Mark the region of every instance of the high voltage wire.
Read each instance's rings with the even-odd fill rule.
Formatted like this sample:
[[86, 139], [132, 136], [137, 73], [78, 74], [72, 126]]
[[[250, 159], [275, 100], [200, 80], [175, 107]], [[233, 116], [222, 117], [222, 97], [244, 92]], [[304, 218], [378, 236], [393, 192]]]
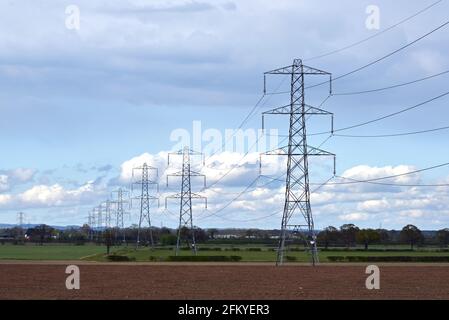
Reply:
[[[223, 149], [229, 141], [235, 137], [236, 131], [242, 129], [245, 124], [253, 117], [257, 109], [258, 109], [269, 101], [270, 97], [269, 96], [261, 106], [263, 99], [268, 95], [264, 92], [257, 102], [252, 108], [248, 114], [246, 115], [244, 119], [233, 134], [227, 138], [223, 144], [222, 143], [221, 149]], [[275, 92], [279, 89], [285, 80], [284, 78], [279, 84], [276, 89]], [[210, 158], [217, 154], [221, 150], [217, 150], [208, 157]]]
[[373, 35], [356, 42], [341, 48], [319, 55], [305, 59], [303, 60], [306, 61], [310, 61], [315, 60], [329, 56], [354, 47], [368, 41], [385, 33], [391, 30], [421, 14], [425, 12], [443, 1], [444, 0], [439, 0], [410, 16], [387, 28], [386, 29], [376, 33]]
[[[407, 108], [398, 111], [387, 115], [357, 124], [337, 129], [334, 130], [334, 133], [356, 128], [363, 126], [383, 120], [409, 111], [417, 108], [444, 97], [448, 95], [449, 91], [442, 94], [425, 101]], [[326, 134], [333, 133], [329, 131], [325, 131], [327, 132], [322, 132], [309, 134], [309, 136], [313, 136]]]
[[391, 183], [387, 183], [368, 181], [364, 181], [345, 177], [337, 176], [337, 177], [342, 179], [349, 180], [359, 183], [363, 183], [379, 185], [386, 186], [406, 187], [448, 187], [449, 183], [441, 184], [405, 184]]
[[[255, 218], [244, 220], [230, 219], [222, 216], [218, 216], [217, 213], [219, 213], [227, 208], [243, 195], [248, 192], [252, 192], [254, 190], [248, 190], [248, 188], [252, 186], [258, 180], [263, 177], [265, 177], [274, 180], [270, 183], [266, 183], [263, 187], [268, 185], [275, 181], [279, 181], [286, 182], [279, 179], [281, 177], [275, 178], [271, 178], [267, 176], [260, 175], [257, 179], [250, 184], [246, 189], [241, 192], [234, 198], [221, 208], [206, 216], [199, 218], [202, 219], [206, 219], [213, 216], [225, 220], [235, 222], [251, 222], [266, 219], [270, 217], [274, 216], [284, 211], [281, 210], [266, 216]], [[311, 194], [315, 193], [335, 177], [332, 177], [325, 182], [321, 184], [311, 192]]]
[[[226, 217], [220, 216], [216, 216], [217, 218], [228, 221], [233, 222], [237, 222], [244, 223], [258, 221], [266, 219], [279, 214], [283, 212], [283, 209], [262, 217], [254, 218], [243, 220], [231, 219]], [[205, 218], [207, 218], [206, 216]]]
[[[346, 73], [332, 80], [335, 81], [353, 74], [360, 71], [381, 61], [407, 48], [430, 35], [448, 25], [449, 20], [431, 31], [409, 43], [390, 53], [374, 61], [363, 66]], [[444, 94], [417, 105], [386, 116], [356, 125], [339, 129], [333, 131], [335, 132], [342, 131], [358, 127], [382, 120], [410, 110], [418, 107], [440, 98], [448, 94], [449, 92]], [[239, 129], [252, 117], [255, 111], [259, 106], [266, 94], [265, 92], [253, 108], [252, 108], [239, 127]], [[215, 185], [231, 172], [233, 169], [232, 167], [226, 174], [214, 183], [211, 185]], [[306, 89], [316, 87], [327, 83], [330, 81], [326, 81], [321, 83], [310, 86], [305, 88]], [[310, 134], [311, 135], [318, 135], [332, 133], [330, 132], [322, 132], [324, 133]], [[243, 160], [249, 153], [249, 149], [242, 159]], [[214, 155], [219, 152], [217, 151], [211, 155]], [[330, 98], [328, 96], [325, 101]], [[256, 142], [257, 143], [260, 138], [258, 138]], [[229, 139], [233, 138], [232, 135]], [[282, 83], [281, 81], [279, 88]]]
[[[259, 135], [259, 136], [253, 144], [249, 147], [247, 151], [240, 160], [237, 166], [232, 167], [223, 175], [217, 180], [206, 188], [200, 191], [202, 191], [206, 190], [217, 184], [221, 181], [232, 172], [236, 168], [241, 166], [240, 163], [243, 159], [247, 157], [251, 150], [259, 141], [261, 137], [261, 135]], [[287, 139], [285, 138], [279, 143], [281, 143]]]
[[[449, 24], [449, 20], [447, 22], [429, 32], [413, 41], [386, 55], [372, 62], [337, 77], [333, 80], [338, 80], [353, 74], [371, 66], [409, 47]], [[447, 91], [446, 93], [419, 104], [379, 118], [359, 124], [335, 130], [336, 132], [340, 131], [347, 130], [365, 125], [385, 119], [413, 109], [443, 97], [449, 94]], [[448, 165], [449, 163], [436, 166], [403, 174], [361, 181], [355, 181], [344, 183], [329, 183], [330, 179], [324, 183], [320, 184], [317, 190], [326, 185], [348, 184], [359, 183], [373, 183], [375, 181], [397, 177], [425, 171]], [[224, 206], [211, 214], [200, 218], [203, 219], [213, 216], [223, 219], [227, 218], [216, 215], [227, 208], [244, 194], [249, 192], [250, 188], [263, 176], [258, 176], [241, 192], [228, 203]], [[407, 85], [436, 77], [448, 73], [449, 70], [444, 72], [431, 76], [406, 83], [388, 87], [371, 90], [349, 93], [333, 94], [340, 95], [359, 94], [371, 92], [381, 91]], [[411, 19], [421, 13], [443, 1], [441, 0], [422, 10], [414, 15], [407, 18], [395, 25], [373, 36], [346, 47], [324, 55], [324, 56], [344, 50], [366, 41], [387, 31]], [[239, 130], [248, 122], [250, 118], [254, 116], [255, 112], [260, 106], [266, 95], [282, 94], [282, 92], [275, 92], [268, 94], [263, 94], [244, 119], [238, 128]], [[233, 167], [208, 188], [210, 188], [219, 182], [237, 167]], [[254, 221], [266, 218], [277, 214], [277, 212], [268, 216], [264, 217], [247, 220], [233, 220], [237, 222]], [[241, 161], [247, 156], [254, 145], [258, 143], [260, 137], [258, 137], [255, 143], [249, 148], [240, 161]], [[413, 134], [425, 132], [429, 132], [446, 129], [447, 127], [407, 134]], [[316, 87], [329, 82], [327, 81], [307, 87], [306, 89]], [[269, 178], [275, 181], [285, 181], [275, 178]], [[332, 135], [322, 143], [328, 142]], [[320, 58], [314, 57], [307, 60]], [[217, 151], [210, 156], [212, 156], [220, 151]], [[331, 97], [329, 95], [325, 101]], [[234, 135], [227, 139], [232, 139]], [[331, 133], [326, 132], [321, 134]], [[339, 177], [345, 179], [349, 178]], [[227, 140], [224, 145], [228, 142]]]
[[247, 193], [250, 188], [260, 179], [260, 175], [250, 183], [246, 188], [230, 201], [222, 207], [219, 209], [211, 213], [206, 216], [199, 218], [201, 219], [205, 219], [212, 216], [216, 216], [216, 214], [226, 209], [244, 194]]
[[[251, 117], [253, 113], [259, 106], [261, 102], [262, 102], [266, 95], [264, 93], [259, 99], [256, 104], [255, 104], [247, 115], [238, 127], [237, 131], [238, 130], [241, 129]], [[235, 133], [234, 133], [222, 144], [221, 148], [223, 149], [226, 145], [235, 135]], [[209, 156], [209, 158], [221, 151], [219, 150], [217, 150]]]
[[[446, 21], [446, 22], [440, 25], [436, 28], [427, 33], [411, 42], [410, 42], [403, 46], [371, 62], [353, 70], [339, 76], [333, 79], [333, 81], [336, 81], [358, 72], [367, 68], [382, 61], [411, 46], [423, 39], [429, 36], [439, 30], [445, 27], [449, 24], [449, 21]], [[329, 82], [328, 81], [324, 81], [326, 82], [323, 82], [306, 87], [305, 89], [308, 89], [320, 86], [325, 84]]]
[[432, 129], [417, 131], [400, 133], [392, 134], [371, 135], [349, 135], [335, 134], [333, 135], [337, 137], [358, 138], [380, 138], [393, 137], [397, 137], [404, 136], [421, 134], [440, 131], [447, 130], [449, 130], [449, 126], [445, 126], [445, 127], [436, 128]]
[[[445, 163], [418, 170], [412, 171], [406, 173], [376, 178], [364, 180], [357, 180], [352, 178], [337, 176], [336, 177], [343, 179], [350, 180], [354, 180], [350, 182], [329, 182], [332, 178], [327, 181], [323, 183], [310, 183], [310, 185], [318, 185], [320, 188], [326, 185], [330, 186], [331, 185], [348, 185], [362, 183], [374, 183], [378, 181], [400, 177], [414, 174], [432, 170], [447, 166], [449, 166], [449, 162]], [[449, 186], [449, 184], [409, 184], [411, 185], [406, 184], [402, 185], [403, 184], [385, 183], [375, 183], [378, 184], [394, 186], [425, 187], [440, 187]], [[273, 178], [268, 176], [261, 176], [263, 177], [277, 181], [284, 182], [283, 180], [277, 178]]]
[[334, 132], [338, 132], [347, 130], [366, 125], [383, 120], [414, 109], [427, 104], [443, 97], [444, 97], [449, 94], [449, 91], [440, 95], [415, 105], [401, 110], [381, 117], [368, 121], [359, 124], [346, 127], [335, 130]]
[[408, 82], [403, 83], [395, 85], [385, 87], [381, 88], [373, 89], [368, 90], [351, 92], [334, 93], [331, 95], [336, 96], [358, 95], [363, 94], [377, 92], [388, 90], [396, 88], [413, 84], [427, 80], [443, 75], [449, 73], [449, 70], [446, 70], [446, 71], [436, 74], [422, 78]]
[[[449, 162], [445, 163], [426, 168], [408, 172], [406, 173], [388, 176], [377, 178], [347, 182], [339, 182], [329, 183], [326, 185], [347, 185], [361, 183], [366, 183], [378, 181], [395, 178], [414, 174], [432, 170], [447, 166], [449, 166]], [[348, 179], [345, 177], [341, 177], [339, 178]]]
[[[359, 91], [349, 92], [336, 93], [332, 93], [329, 97], [334, 96], [340, 96], [359, 95], [364, 94], [384, 91], [393, 89], [413, 84], [421, 82], [432, 79], [433, 78], [441, 76], [446, 74], [449, 73], [449, 70], [447, 70], [442, 72], [428, 76], [422, 78], [407, 82], [380, 88], [371, 89]], [[279, 92], [267, 93], [267, 95], [273, 95], [286, 94], [291, 93], [288, 91], [282, 91], [284, 92]]]
[[[212, 189], [209, 188], [205, 189], [215, 193], [223, 195], [236, 195], [241, 193], [239, 192], [225, 192], [219, 191]], [[260, 188], [263, 188], [271, 184], [276, 181], [274, 181], [273, 180], [269, 182], [259, 186], [257, 186], [253, 189], [249, 190], [246, 191], [248, 192], [252, 192]], [[278, 177], [278, 179], [286, 175], [285, 173]], [[266, 176], [260, 175], [259, 176], [260, 178], [264, 177]]]

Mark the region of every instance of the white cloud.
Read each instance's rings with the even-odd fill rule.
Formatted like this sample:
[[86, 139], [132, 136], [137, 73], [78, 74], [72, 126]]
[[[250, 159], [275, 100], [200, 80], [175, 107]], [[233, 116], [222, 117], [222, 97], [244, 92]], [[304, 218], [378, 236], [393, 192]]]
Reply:
[[27, 168], [16, 168], [18, 169], [10, 170], [8, 173], [11, 178], [12, 179], [17, 181], [23, 183], [31, 181], [36, 173], [36, 170]]
[[9, 188], [8, 180], [8, 176], [6, 175], [0, 175], [0, 192], [8, 190]]
[[96, 190], [92, 181], [74, 189], [68, 189], [59, 184], [47, 185], [36, 185], [18, 194], [6, 194], [0, 195], [0, 206], [7, 209], [32, 208], [38, 208], [53, 207], [77, 205], [83, 204], [87, 201], [91, 201], [99, 196], [103, 194], [102, 190]]
[[0, 194], [0, 206], [3, 206], [8, 204], [11, 200], [11, 195], [7, 194]]
[[[395, 176], [404, 174], [415, 171], [416, 169], [415, 167], [406, 165], [378, 167], [373, 167], [365, 165], [360, 165], [345, 171], [342, 176], [345, 177], [358, 180], [367, 180], [391, 176]], [[387, 181], [397, 183], [407, 183], [418, 182], [419, 178], [419, 174], [411, 174], [392, 178]]]
[[386, 210], [390, 208], [391, 207], [389, 203], [386, 199], [381, 199], [377, 200], [368, 200], [358, 204], [356, 208], [360, 211], [374, 212], [378, 212]]
[[369, 219], [369, 215], [365, 213], [351, 213], [347, 214], [341, 215], [340, 214], [339, 219], [347, 222], [353, 222], [364, 221]]
[[[154, 155], [147, 153], [135, 157], [122, 163], [121, 167], [120, 180], [123, 182], [129, 183], [132, 182], [133, 168], [141, 167], [145, 162], [149, 166], [159, 169], [159, 178], [163, 175], [167, 166], [167, 159], [168, 155], [167, 152], [159, 152], [158, 154]], [[136, 170], [135, 174], [139, 174]]]

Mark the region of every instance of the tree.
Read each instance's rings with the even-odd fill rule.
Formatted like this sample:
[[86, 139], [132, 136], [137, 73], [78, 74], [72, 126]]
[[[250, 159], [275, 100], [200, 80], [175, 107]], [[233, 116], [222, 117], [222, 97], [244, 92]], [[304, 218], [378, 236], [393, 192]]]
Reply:
[[160, 238], [160, 241], [163, 246], [176, 245], [177, 240], [177, 236], [172, 234], [162, 234]]
[[424, 238], [421, 231], [415, 226], [413, 225], [408, 225], [404, 227], [400, 233], [400, 237], [401, 241], [405, 242], [410, 244], [411, 248], [411, 250], [413, 250], [415, 245], [423, 242]]
[[357, 233], [360, 229], [353, 224], [345, 224], [340, 227], [340, 231], [342, 236], [342, 238], [346, 246], [348, 247], [352, 246], [356, 244], [356, 237]]
[[337, 243], [340, 237], [340, 233], [338, 229], [332, 226], [329, 226], [322, 231], [318, 234], [317, 239], [318, 243], [323, 244], [326, 250], [327, 250], [330, 244], [333, 243]]
[[207, 241], [208, 237], [208, 235], [206, 231], [198, 227], [195, 227], [195, 238], [196, 242], [200, 242], [199, 243]]
[[380, 239], [380, 232], [376, 230], [370, 229], [362, 229], [357, 232], [356, 237], [357, 242], [363, 244], [365, 248], [365, 250], [368, 250], [369, 243], [370, 244], [374, 242], [378, 242]]
[[48, 241], [52, 239], [56, 234], [56, 230], [48, 225], [43, 224], [32, 228], [28, 229], [26, 233], [30, 238], [33, 241], [38, 241], [40, 245], [43, 245], [43, 243]]
[[437, 240], [439, 244], [445, 247], [449, 245], [449, 229], [447, 228], [445, 229], [439, 230], [436, 235]]
[[379, 238], [380, 243], [385, 244], [387, 244], [391, 242], [390, 236], [388, 231], [384, 229], [379, 229], [376, 231], [378, 231], [380, 239]]
[[113, 244], [114, 240], [114, 234], [113, 229], [109, 228], [103, 232], [103, 239], [106, 246], [107, 251], [107, 255], [111, 254], [110, 253], [110, 248]]
[[218, 230], [214, 228], [210, 229], [207, 230], [210, 240], [211, 239], [215, 239], [215, 236], [218, 232]]

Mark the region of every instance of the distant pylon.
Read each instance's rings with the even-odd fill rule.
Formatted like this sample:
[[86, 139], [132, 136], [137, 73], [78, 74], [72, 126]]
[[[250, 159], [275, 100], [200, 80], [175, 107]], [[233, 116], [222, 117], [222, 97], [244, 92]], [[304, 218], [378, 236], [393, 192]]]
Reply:
[[[156, 191], [159, 192], [159, 185], [157, 181], [158, 173], [158, 169], [150, 166], [145, 163], [140, 167], [134, 167], [132, 173], [133, 181], [132, 186], [136, 185], [140, 185], [140, 195], [132, 198], [135, 199], [140, 200], [140, 212], [136, 244], [136, 248], [139, 247], [141, 227], [143, 220], [147, 220], [149, 225], [150, 241], [151, 247], [154, 247], [153, 230], [151, 219], [150, 210], [151, 202], [157, 200], [159, 207], [159, 198], [156, 196], [150, 195], [150, 186], [156, 186]], [[135, 181], [135, 171], [140, 171], [140, 179], [137, 181]], [[150, 171], [155, 172], [156, 180], [152, 180], [150, 177]]]
[[25, 216], [24, 212], [21, 212], [17, 213], [17, 220], [19, 228], [20, 236], [22, 239], [24, 236], [24, 229], [23, 231], [24, 221]]
[[89, 240], [91, 240], [92, 242], [93, 238], [94, 232], [96, 225], [95, 209], [92, 209], [89, 213], [88, 217], [89, 235], [88, 234]]
[[126, 240], [126, 235], [124, 221], [124, 215], [128, 213], [128, 211], [124, 209], [124, 204], [128, 204], [129, 206], [129, 201], [124, 198], [125, 197], [129, 198], [129, 193], [128, 191], [121, 188], [117, 190], [112, 192], [114, 198], [115, 193], [116, 195], [116, 199], [110, 202], [115, 205], [116, 224], [115, 237], [117, 241], [119, 231], [122, 230], [123, 234], [123, 238], [122, 239], [125, 244]]
[[[181, 233], [183, 228], [187, 228], [190, 232], [192, 249], [195, 255], [197, 251], [195, 236], [195, 230], [193, 222], [192, 207], [192, 198], [201, 199], [205, 199], [205, 205], [207, 210], [207, 198], [191, 192], [191, 177], [197, 177], [199, 176], [204, 178], [204, 186], [206, 186], [206, 179], [205, 175], [195, 172], [191, 170], [190, 155], [199, 155], [203, 156], [203, 154], [192, 150], [186, 147], [174, 153], [169, 153], [168, 158], [168, 163], [170, 166], [170, 155], [182, 155], [183, 160], [182, 167], [182, 171], [174, 174], [167, 175], [167, 187], [169, 176], [174, 176], [181, 177], [182, 181], [181, 186], [181, 192], [177, 194], [166, 197], [165, 202], [165, 206], [167, 209], [167, 198], [175, 198], [180, 199], [180, 208], [179, 225], [177, 237], [176, 254], [178, 256], [182, 234]], [[203, 163], [204, 165], [204, 158]]]
[[104, 220], [103, 220], [105, 228], [107, 229], [111, 228], [112, 224], [112, 217], [111, 202], [109, 199], [102, 203], [101, 203], [99, 207], [101, 212], [101, 215]]
[[[305, 75], [324, 75], [329, 76], [330, 94], [332, 94], [332, 75], [327, 72], [303, 65], [302, 60], [295, 58], [293, 65], [266, 72], [264, 78], [268, 75], [286, 75], [291, 78], [290, 89], [290, 101], [289, 105], [273, 109], [263, 113], [263, 116], [268, 114], [281, 115], [289, 115], [290, 119], [289, 134], [289, 141], [287, 146], [265, 153], [267, 155], [288, 155], [284, 211], [281, 226], [281, 232], [277, 256], [276, 265], [281, 265], [283, 262], [286, 243], [289, 229], [297, 230], [304, 226], [307, 230], [307, 242], [311, 255], [312, 264], [315, 265], [318, 261], [316, 237], [312, 212], [310, 202], [309, 174], [308, 169], [309, 164], [308, 159], [309, 156], [334, 156], [334, 176], [335, 174], [335, 155], [326, 151], [316, 148], [307, 145], [306, 117], [310, 115], [330, 115], [333, 117], [332, 113], [310, 106], [305, 103]], [[291, 219], [296, 217], [297, 213], [301, 214], [305, 221], [305, 225], [300, 223], [291, 223]], [[330, 133], [333, 134], [333, 125]], [[264, 123], [262, 119], [262, 127]]]
[[101, 234], [101, 230], [103, 226], [103, 210], [101, 206], [98, 206], [93, 209], [93, 223], [96, 229], [96, 235], [95, 237], [98, 241], [99, 235], [100, 232]]
[[21, 228], [23, 228], [24, 220], [24, 214], [25, 216], [24, 212], [20, 212], [18, 213], [17, 214], [17, 220], [19, 228], [23, 229]]

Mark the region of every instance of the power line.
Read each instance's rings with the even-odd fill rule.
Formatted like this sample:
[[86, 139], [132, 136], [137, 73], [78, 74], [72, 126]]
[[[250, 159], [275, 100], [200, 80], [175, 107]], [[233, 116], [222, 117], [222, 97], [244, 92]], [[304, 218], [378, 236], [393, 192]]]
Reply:
[[[259, 135], [259, 136], [253, 144], [249, 147], [247, 151], [239, 161], [239, 162], [237, 165], [237, 166], [232, 167], [216, 181], [210, 185], [209, 185], [207, 189], [211, 188], [212, 187], [220, 182], [227, 176], [235, 169], [239, 167], [241, 167], [240, 162], [247, 157], [250, 152], [254, 146], [258, 143], [261, 137], [261, 135]], [[281, 140], [280, 144], [281, 143], [287, 139], [286, 137], [285, 139]], [[204, 188], [202, 191], [206, 190], [206, 188]]]
[[[226, 195], [237, 195], [241, 193], [239, 192], [223, 192], [208, 188], [206, 190], [213, 192], [217, 194]], [[272, 181], [271, 181], [259, 186], [257, 186], [254, 188], [246, 191], [248, 192], [252, 192], [258, 189], [263, 188], [264, 188], [276, 181], [272, 179]], [[284, 176], [285, 176], [285, 173], [278, 177], [278, 179], [279, 179]], [[266, 177], [268, 176], [266, 176], [260, 175], [261, 178]]]
[[[425, 101], [420, 103], [393, 113], [388, 114], [384, 116], [371, 120], [357, 124], [346, 127], [336, 129], [332, 132], [339, 132], [363, 126], [383, 120], [406, 112], [417, 108], [444, 97], [448, 95], [449, 91], [442, 94]], [[325, 131], [327, 132], [322, 132], [309, 134], [309, 136], [313, 136], [326, 134], [333, 133], [330, 131]]]
[[243, 220], [232, 219], [221, 216], [217, 216], [217, 218], [227, 221], [234, 222], [244, 223], [258, 221], [266, 219], [274, 216], [279, 214], [283, 212], [283, 210], [279, 210], [271, 214], [264, 216], [256, 218], [249, 219]]
[[[400, 177], [414, 174], [418, 173], [432, 170], [446, 166], [449, 166], [449, 163], [444, 163], [442, 164], [401, 174], [393, 175], [365, 180], [357, 180], [352, 178], [337, 176], [336, 177], [347, 180], [351, 180], [351, 182], [339, 182], [329, 183], [334, 177], [332, 177], [323, 183], [310, 183], [310, 185], [317, 185], [318, 187], [314, 189], [311, 193], [316, 193], [320, 189], [325, 186], [336, 185], [346, 185], [362, 183], [368, 183], [380, 185], [403, 187], [444, 187], [449, 186], [449, 184], [401, 184], [387, 183], [375, 182], [377, 181]], [[247, 190], [261, 177], [267, 178], [275, 181], [286, 182], [278, 178], [273, 178], [266, 176], [261, 175], [255, 180], [243, 191], [236, 197], [229, 202], [223, 207], [215, 212], [204, 217], [201, 218], [204, 219], [214, 216], [226, 220], [237, 222], [247, 222], [261, 220], [275, 215], [280, 212], [267, 216], [248, 220], [233, 220], [226, 218], [222, 216], [218, 216], [217, 213], [221, 212], [227, 208], [239, 198], [244, 194], [248, 192]]]
[[446, 71], [436, 74], [422, 78], [412, 81], [399, 84], [395, 85], [393, 85], [381, 88], [366, 90], [353, 92], [333, 93], [332, 95], [336, 96], [340, 96], [357, 95], [369, 93], [378, 92], [392, 89], [409, 85], [417, 83], [437, 77], [445, 74], [449, 73], [449, 70], [446, 70]]
[[336, 176], [339, 178], [352, 181], [359, 183], [365, 183], [379, 185], [387, 186], [406, 187], [449, 187], [449, 183], [443, 184], [405, 184], [389, 183], [385, 183], [369, 181], [364, 181], [346, 177]]
[[[406, 173], [388, 176], [383, 177], [364, 180], [361, 180], [349, 182], [339, 182], [329, 183], [326, 185], [347, 185], [361, 183], [365, 183], [379, 181], [394, 178], [410, 175], [423, 172], [432, 170], [447, 166], [449, 166], [449, 162], [445, 163], [426, 168], [408, 172]], [[339, 177], [345, 179], [347, 178], [345, 177]], [[313, 185], [313, 182], [309, 184]]]
[[[333, 79], [333, 81], [336, 81], [358, 72], [367, 68], [386, 59], [407, 48], [413, 45], [423, 39], [429, 36], [439, 30], [445, 27], [449, 24], [449, 21], [446, 21], [446, 22], [440, 25], [436, 28], [427, 33], [411, 42], [410, 42], [403, 46], [371, 62], [353, 70], [339, 76]], [[308, 89], [320, 86], [325, 84], [329, 81], [325, 81], [317, 84], [306, 87], [305, 89]]]
[[[425, 77], [411, 81], [394, 85], [384, 87], [380, 88], [365, 90], [352, 92], [332, 93], [328, 98], [332, 96], [340, 96], [359, 95], [364, 94], [384, 91], [401, 87], [421, 82], [432, 79], [433, 78], [441, 76], [445, 74], [449, 73], [449, 70], [447, 70], [442, 72]], [[279, 92], [267, 93], [267, 95], [272, 95], [289, 94], [289, 91], [282, 91], [284, 92]]]
[[377, 138], [396, 137], [414, 135], [427, 133], [440, 131], [449, 129], [449, 125], [444, 127], [437, 128], [431, 129], [418, 131], [408, 132], [393, 134], [372, 135], [349, 135], [335, 134], [333, 135], [337, 137], [358, 138]]
[[304, 61], [310, 61], [315, 60], [335, 54], [354, 47], [368, 41], [385, 33], [393, 29], [423, 13], [430, 9], [438, 4], [444, 0], [439, 0], [410, 16], [387, 28], [386, 29], [376, 33], [373, 35], [356, 42], [341, 48], [329, 52], [305, 59]]
[[226, 209], [227, 208], [244, 194], [247, 193], [250, 188], [260, 179], [260, 175], [259, 175], [242, 191], [235, 197], [221, 208], [207, 215], [208, 216], [201, 217], [201, 219], [205, 219], [212, 216], [216, 216], [216, 214]]
[[[216, 214], [224, 210], [228, 207], [244, 194], [256, 190], [248, 190], [248, 188], [252, 186], [255, 182], [254, 180], [252, 183], [245, 188], [245, 190], [239, 193], [238, 196], [233, 199], [222, 208], [206, 216], [201, 218], [204, 219], [214, 216], [221, 219], [234, 222], [251, 222], [265, 219], [276, 215], [284, 211], [283, 209], [272, 214], [265, 216], [257, 218], [250, 219], [244, 220], [239, 220], [231, 219], [221, 216], [219, 216]], [[272, 178], [268, 176], [260, 175], [256, 181], [263, 177], [271, 179], [272, 181], [263, 185], [262, 187], [268, 186], [268, 185], [273, 183], [273, 182], [277, 181], [286, 182], [283, 180], [279, 179], [286, 174], [284, 174], [277, 178]], [[324, 183], [323, 183], [318, 187], [311, 191], [311, 194], [315, 193], [335, 177], [332, 177]]]
[[[237, 131], [243, 128], [243, 127], [256, 113], [257, 109], [261, 107], [269, 101], [270, 97], [267, 98], [264, 103], [262, 103], [263, 99], [268, 95], [264, 92], [263, 94], [245, 117], [244, 119], [233, 133], [232, 135], [227, 138], [224, 142], [221, 147], [223, 150], [227, 143], [233, 139]], [[276, 88], [273, 94], [275, 94], [279, 89], [282, 85], [285, 80], [286, 79], [282, 79]], [[220, 152], [220, 150], [216, 150], [216, 151], [212, 153], [209, 157], [210, 158]]]
[[[266, 95], [264, 94], [263, 94], [252, 108], [238, 127], [238, 129], [230, 136], [224, 142], [221, 147], [222, 150], [230, 140], [235, 136], [235, 132], [243, 127], [250, 118], [254, 115], [256, 110], [259, 106], [261, 102], [262, 102]], [[209, 158], [217, 154], [221, 150], [217, 150], [209, 156]]]

